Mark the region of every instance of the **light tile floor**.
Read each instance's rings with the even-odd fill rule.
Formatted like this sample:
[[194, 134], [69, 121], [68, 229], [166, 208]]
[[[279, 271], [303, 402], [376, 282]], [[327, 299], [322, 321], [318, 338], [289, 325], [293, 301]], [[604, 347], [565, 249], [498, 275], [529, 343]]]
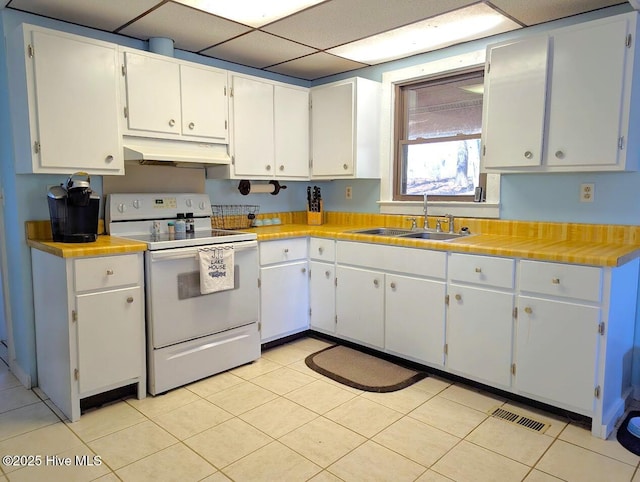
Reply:
[[[40, 456], [41, 466], [23, 467], [0, 464], [0, 481], [68, 481], [72, 480], [129, 481], [263, 481], [451, 481], [525, 481], [529, 482], [574, 481], [640, 482], [639, 458], [620, 446], [614, 435], [606, 441], [593, 438], [585, 427], [478, 390], [431, 376], [401, 391], [383, 394], [364, 392], [343, 386], [306, 368], [304, 357], [329, 345], [323, 341], [307, 337], [264, 352], [259, 361], [143, 401], [131, 397], [85, 413], [77, 423], [65, 421], [40, 390], [25, 390], [4, 365], [0, 363], [0, 455]], [[499, 405], [551, 424], [544, 435], [488, 416], [487, 410]], [[56, 466], [51, 462], [55, 456], [58, 461], [70, 456], [71, 466]], [[86, 462], [84, 466], [74, 463], [77, 456]]]

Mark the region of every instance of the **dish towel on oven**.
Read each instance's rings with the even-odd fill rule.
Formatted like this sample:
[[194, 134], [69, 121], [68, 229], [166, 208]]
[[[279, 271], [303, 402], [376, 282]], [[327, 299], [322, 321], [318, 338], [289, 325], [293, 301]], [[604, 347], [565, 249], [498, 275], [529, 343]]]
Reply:
[[231, 244], [221, 244], [213, 247], [199, 248], [200, 280], [200, 288], [201, 294], [207, 294], [219, 291], [234, 289], [234, 246]]

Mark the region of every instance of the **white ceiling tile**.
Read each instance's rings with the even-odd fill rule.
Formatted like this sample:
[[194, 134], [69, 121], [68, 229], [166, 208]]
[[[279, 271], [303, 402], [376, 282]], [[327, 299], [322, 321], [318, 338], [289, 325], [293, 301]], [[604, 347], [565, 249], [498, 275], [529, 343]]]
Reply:
[[339, 73], [365, 67], [367, 65], [345, 59], [321, 52], [283, 63], [266, 69], [266, 70], [307, 80], [312, 80]]
[[250, 28], [228, 20], [208, 14], [180, 4], [169, 2], [121, 30], [120, 33], [145, 40], [151, 37], [167, 37], [173, 39], [176, 48], [197, 52], [201, 50], [222, 42], [251, 30]]
[[317, 50], [259, 31], [254, 31], [201, 52], [205, 55], [258, 68], [262, 68], [314, 53]]
[[9, 7], [77, 24], [109, 31], [113, 31], [121, 26], [162, 2], [158, 0], [111, 0], [107, 1], [101, 0], [11, 0]]
[[362, 38], [474, 3], [474, 0], [386, 0], [333, 0], [310, 8], [262, 28], [262, 30], [320, 49], [326, 49]]
[[538, 0], [533, 1], [511, 0], [491, 0], [491, 3], [525, 25], [533, 25], [590, 11], [627, 2], [622, 0]]

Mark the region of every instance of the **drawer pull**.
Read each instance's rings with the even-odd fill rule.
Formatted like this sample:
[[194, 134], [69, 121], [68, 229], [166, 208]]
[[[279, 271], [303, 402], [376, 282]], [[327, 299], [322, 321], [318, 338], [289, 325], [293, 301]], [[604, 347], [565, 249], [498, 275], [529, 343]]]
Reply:
[[373, 283], [375, 287], [378, 287], [379, 285], [379, 281], [378, 279], [374, 279]]
[[532, 159], [533, 157], [533, 153], [531, 151], [527, 151], [524, 153], [524, 157], [527, 159]]
[[328, 279], [330, 276], [330, 271], [326, 270], [328, 271], [325, 271], [325, 275]]
[[324, 250], [324, 248], [323, 247], [319, 247], [318, 250], [319, 254], [323, 254]]
[[285, 168], [284, 165], [280, 165], [279, 168], [280, 171], [284, 171]]
[[195, 125], [192, 121], [191, 123], [189, 123], [188, 127], [191, 131], [192, 130], [195, 128]]
[[530, 314], [532, 314], [532, 310], [533, 311], [531, 307], [528, 306], [524, 308], [525, 313]]
[[271, 170], [271, 165], [266, 165], [266, 170], [269, 171]]
[[306, 268], [302, 268], [301, 271], [302, 273], [306, 273]]
[[560, 279], [558, 278], [553, 278], [552, 280], [552, 284], [560, 284]]
[[475, 270], [476, 273], [481, 273], [482, 271], [483, 270], [479, 267], [476, 267]]
[[460, 301], [462, 300], [462, 296], [460, 294], [456, 294], [455, 297], [456, 301]]
[[127, 303], [131, 304], [132, 302], [133, 304], [134, 298], [130, 296], [130, 297], [127, 298]]
[[107, 275], [109, 276], [114, 274], [114, 271], [111, 269], [107, 269], [106, 274]]
[[391, 288], [394, 289], [396, 288], [396, 284], [395, 282], [391, 282], [390, 285]]
[[348, 169], [348, 164], [344, 163], [346, 164], [343, 164], [343, 169], [346, 170]]
[[285, 247], [284, 252], [286, 255], [289, 251], [289, 249], [287, 248], [286, 249]]
[[170, 127], [174, 127], [176, 123], [174, 119], [170, 119], [168, 124], [169, 124]]
[[107, 155], [105, 159], [106, 162], [109, 163], [113, 162], [114, 160], [114, 156], [112, 155]]

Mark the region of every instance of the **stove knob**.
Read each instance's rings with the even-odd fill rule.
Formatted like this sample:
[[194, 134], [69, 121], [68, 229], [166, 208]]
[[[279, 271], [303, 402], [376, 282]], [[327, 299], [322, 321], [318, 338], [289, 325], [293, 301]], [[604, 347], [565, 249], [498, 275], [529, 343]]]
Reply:
[[189, 198], [187, 198], [186, 201], [186, 206], [188, 207], [192, 207], [192, 200]]
[[199, 204], [199, 209], [204, 211], [206, 206], [206, 203], [203, 201], [202, 200]]
[[134, 208], [139, 209], [140, 207], [140, 201], [138, 199], [134, 199], [132, 204]]
[[123, 213], [126, 211], [126, 205], [123, 203], [119, 203], [117, 207], [118, 212]]

